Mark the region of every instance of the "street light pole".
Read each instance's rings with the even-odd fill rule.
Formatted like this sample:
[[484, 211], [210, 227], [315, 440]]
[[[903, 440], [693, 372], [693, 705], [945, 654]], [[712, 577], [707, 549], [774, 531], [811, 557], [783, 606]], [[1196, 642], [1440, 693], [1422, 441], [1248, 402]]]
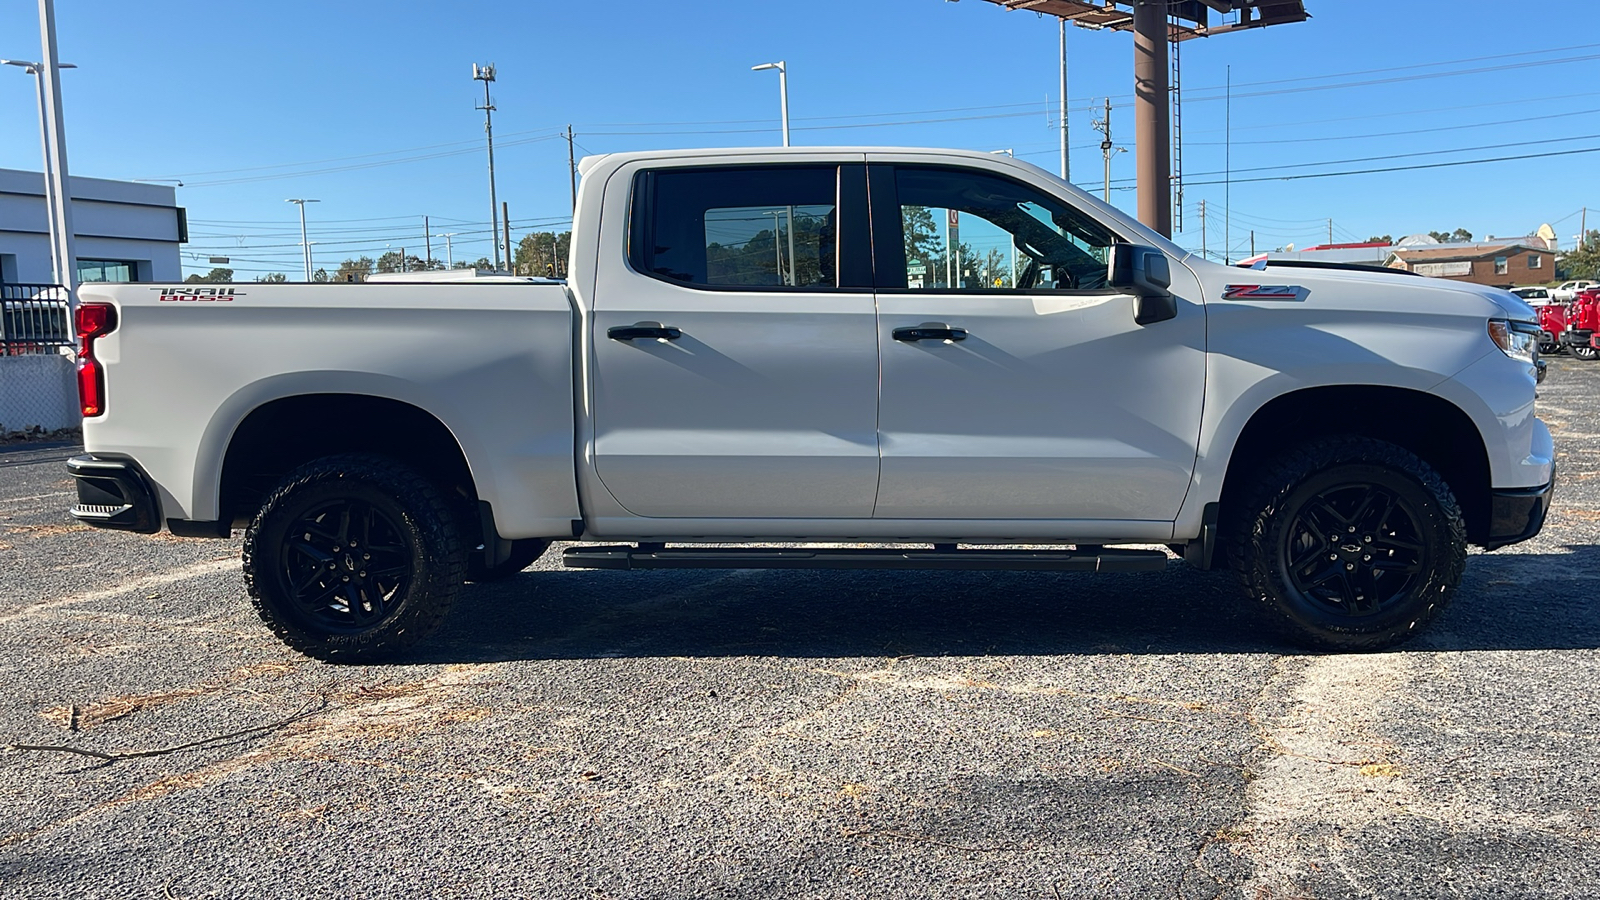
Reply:
[[60, 283], [67, 289], [70, 303], [76, 307], [75, 290], [77, 283], [75, 240], [68, 181], [67, 154], [59, 74], [60, 67], [56, 37], [53, 0], [39, 0], [39, 13], [43, 58], [39, 73], [46, 105], [47, 152], [50, 163], [47, 176], [54, 180], [51, 202], [54, 208], [57, 228], [52, 237], [61, 266]]
[[453, 248], [452, 239], [457, 233], [445, 233], [440, 236], [445, 238], [447, 245], [447, 268], [453, 269]]
[[[40, 124], [41, 149], [43, 166], [44, 195], [47, 217], [47, 229], [51, 237], [52, 278], [55, 283], [65, 284], [64, 275], [66, 268], [60, 259], [54, 236], [59, 232], [54, 201], [55, 192], [52, 174], [49, 131], [47, 111], [48, 107], [41, 63], [18, 60], [0, 59], [0, 64], [22, 67], [27, 74], [35, 77]], [[58, 68], [76, 68], [75, 64], [61, 63]]]
[[480, 107], [485, 113], [485, 127], [487, 143], [491, 209], [491, 240], [494, 256], [493, 260], [495, 269], [499, 270], [501, 266], [499, 224], [499, 212], [496, 194], [492, 134], [492, 113], [495, 109], [490, 98], [490, 83], [495, 81], [495, 66], [491, 64], [480, 65], [473, 64], [473, 78], [484, 83], [484, 104]]
[[299, 208], [300, 226], [301, 227], [305, 281], [308, 283], [312, 281], [312, 255], [307, 236], [305, 212], [305, 203], [321, 202], [316, 199], [305, 199], [293, 198], [284, 201], [297, 204]]
[[1067, 41], [1066, 18], [1060, 18], [1060, 95], [1061, 99], [1060, 120], [1060, 158], [1061, 176], [1064, 181], [1070, 182], [1070, 167], [1068, 143], [1069, 135], [1068, 131], [1067, 66]]
[[782, 146], [787, 147], [791, 146], [790, 138], [786, 67], [786, 61], [778, 61], [771, 63], [761, 64], [752, 67], [752, 71], [775, 69], [779, 72], [782, 134]]

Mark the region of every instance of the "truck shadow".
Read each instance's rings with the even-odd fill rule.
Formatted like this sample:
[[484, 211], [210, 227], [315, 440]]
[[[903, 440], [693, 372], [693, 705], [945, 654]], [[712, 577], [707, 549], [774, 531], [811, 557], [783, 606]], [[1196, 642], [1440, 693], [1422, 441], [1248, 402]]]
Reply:
[[[1269, 615], [1241, 598], [1230, 573], [1200, 573], [1174, 561], [1164, 573], [1141, 575], [955, 572], [728, 571], [610, 572], [534, 569], [497, 584], [468, 585], [447, 627], [412, 658], [415, 663], [679, 656], [837, 657], [1301, 652], [1275, 632]], [[1450, 608], [1419, 638], [1403, 646], [1408, 652], [1600, 648], [1600, 605], [1590, 600], [1600, 582], [1600, 547], [1585, 545], [1543, 554], [1504, 552], [1471, 556], [1464, 582]]]

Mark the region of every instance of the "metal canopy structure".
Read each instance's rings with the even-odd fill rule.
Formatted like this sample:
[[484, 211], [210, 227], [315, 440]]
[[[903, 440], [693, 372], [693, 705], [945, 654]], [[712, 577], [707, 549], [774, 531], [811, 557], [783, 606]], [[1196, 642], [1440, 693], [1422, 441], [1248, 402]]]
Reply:
[[1087, 29], [1132, 31], [1135, 39], [1135, 99], [1138, 212], [1140, 221], [1170, 238], [1172, 230], [1172, 114], [1167, 103], [1174, 87], [1169, 79], [1172, 43], [1310, 19], [1303, 0], [1037, 0], [987, 0], [1010, 11], [1027, 11], [1053, 16]]

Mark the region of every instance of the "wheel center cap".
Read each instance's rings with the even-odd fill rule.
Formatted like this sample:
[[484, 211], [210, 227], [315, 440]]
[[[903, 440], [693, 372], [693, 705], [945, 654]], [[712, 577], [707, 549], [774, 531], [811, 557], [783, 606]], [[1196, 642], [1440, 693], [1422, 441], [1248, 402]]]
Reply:
[[342, 562], [345, 569], [352, 571], [356, 569], [355, 562], [352, 555], [346, 554], [343, 558]]
[[1345, 553], [1353, 555], [1359, 553], [1361, 549], [1360, 545], [1352, 543], [1342, 545], [1340, 549]]

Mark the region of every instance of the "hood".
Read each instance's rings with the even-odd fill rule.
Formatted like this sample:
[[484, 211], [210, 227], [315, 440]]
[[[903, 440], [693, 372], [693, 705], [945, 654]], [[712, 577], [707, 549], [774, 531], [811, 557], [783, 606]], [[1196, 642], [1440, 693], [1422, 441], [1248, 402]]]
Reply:
[[1460, 312], [1475, 305], [1485, 316], [1532, 322], [1539, 318], [1535, 310], [1519, 297], [1504, 289], [1411, 274], [1371, 267], [1353, 267], [1274, 265], [1269, 261], [1264, 270], [1195, 260], [1192, 256], [1181, 260], [1210, 288], [1207, 299], [1214, 299], [1222, 294], [1221, 284], [1237, 284], [1254, 282], [1298, 286], [1310, 289], [1312, 298], [1316, 298], [1318, 288], [1342, 293], [1353, 288], [1366, 295], [1382, 294], [1388, 298], [1386, 308], [1398, 311], [1406, 306], [1406, 297], [1420, 305], [1409, 311], [1421, 311], [1449, 306]]

